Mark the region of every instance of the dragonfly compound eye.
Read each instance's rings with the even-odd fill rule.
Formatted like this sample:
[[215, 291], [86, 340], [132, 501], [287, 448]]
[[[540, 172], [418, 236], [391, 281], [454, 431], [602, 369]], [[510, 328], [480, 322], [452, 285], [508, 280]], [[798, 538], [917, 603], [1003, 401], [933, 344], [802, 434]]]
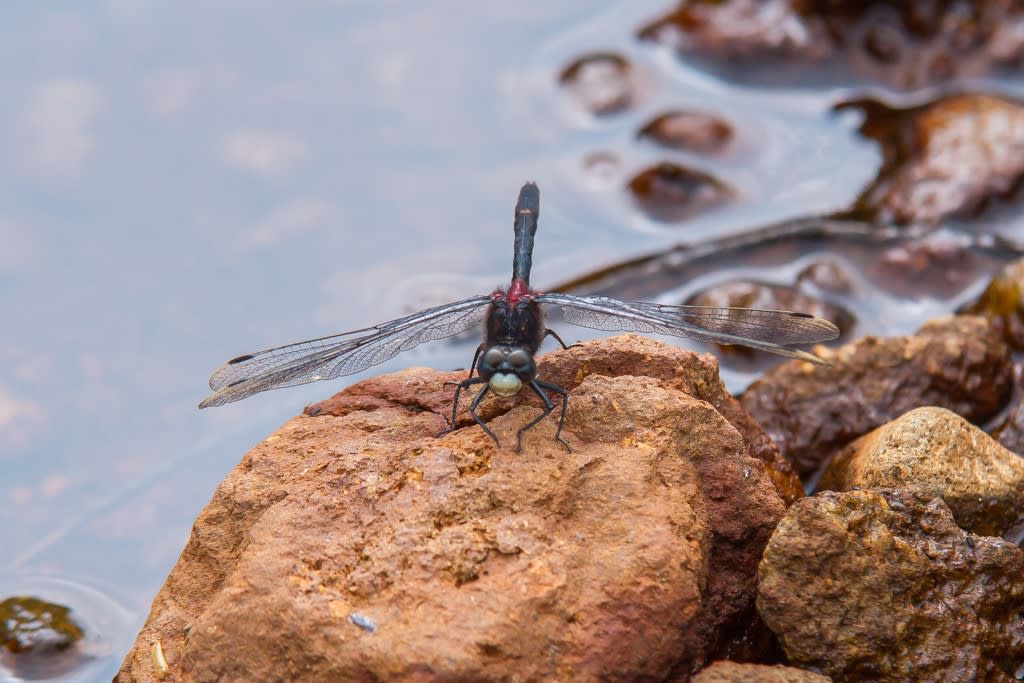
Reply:
[[522, 382], [517, 375], [510, 373], [495, 373], [488, 382], [492, 391], [499, 396], [504, 397], [510, 397], [516, 395], [522, 389]]
[[506, 359], [506, 355], [500, 348], [490, 348], [485, 353], [482, 359], [483, 366], [493, 370], [497, 368]]
[[526, 351], [522, 349], [517, 349], [508, 354], [507, 359], [514, 369], [521, 371], [527, 370], [532, 364], [532, 359], [530, 354]]

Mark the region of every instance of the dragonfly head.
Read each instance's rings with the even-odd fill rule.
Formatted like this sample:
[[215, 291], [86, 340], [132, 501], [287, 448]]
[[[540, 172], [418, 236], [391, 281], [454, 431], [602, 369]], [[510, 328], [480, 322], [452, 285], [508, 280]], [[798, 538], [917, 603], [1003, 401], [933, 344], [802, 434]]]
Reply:
[[536, 370], [533, 354], [523, 347], [502, 344], [490, 347], [483, 353], [478, 362], [477, 368], [479, 375], [487, 380], [492, 391], [499, 396], [506, 397], [516, 396], [522, 388], [524, 383], [534, 378]]

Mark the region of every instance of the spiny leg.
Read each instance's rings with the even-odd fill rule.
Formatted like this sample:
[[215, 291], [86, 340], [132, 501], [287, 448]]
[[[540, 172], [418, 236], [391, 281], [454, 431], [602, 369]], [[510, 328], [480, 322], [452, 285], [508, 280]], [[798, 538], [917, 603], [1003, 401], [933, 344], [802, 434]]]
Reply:
[[[492, 438], [497, 446], [500, 447], [500, 442], [496, 435], [489, 429], [476, 412], [477, 407], [490, 389], [490, 385], [486, 384], [477, 395], [472, 402], [469, 410], [470, 414], [478, 425], [483, 429], [486, 434]], [[486, 381], [479, 378], [464, 380], [463, 384], [467, 385]]]
[[555, 438], [560, 443], [565, 447], [568, 453], [572, 452], [571, 446], [561, 438], [560, 434], [565, 416], [567, 400], [567, 394], [565, 390], [555, 385], [532, 379], [529, 383], [530, 388], [540, 397], [544, 404], [544, 412], [533, 420], [518, 430], [516, 453], [520, 452], [522, 436], [529, 429], [537, 424], [553, 411], [554, 405], [549, 398], [540, 388], [545, 388], [561, 395], [562, 399], [561, 415]]
[[456, 385], [456, 389], [453, 401], [453, 405], [451, 417], [448, 430], [447, 430], [441, 434], [453, 431], [456, 426], [456, 418], [460, 394], [461, 390], [475, 384], [483, 383], [485, 380], [478, 378], [468, 378], [460, 382], [450, 382]]
[[533, 383], [544, 389], [554, 392], [562, 397], [562, 404], [560, 414], [559, 423], [557, 428], [555, 437], [567, 450], [568, 453], [573, 453], [567, 442], [562, 439], [560, 435], [563, 427], [567, 409], [568, 399], [567, 391], [562, 387], [546, 382], [534, 379]]
[[474, 353], [473, 359], [470, 367], [469, 372], [467, 379], [471, 379], [473, 377], [473, 373], [476, 368], [477, 362], [481, 353], [485, 350], [485, 346], [482, 342], [476, 349]]

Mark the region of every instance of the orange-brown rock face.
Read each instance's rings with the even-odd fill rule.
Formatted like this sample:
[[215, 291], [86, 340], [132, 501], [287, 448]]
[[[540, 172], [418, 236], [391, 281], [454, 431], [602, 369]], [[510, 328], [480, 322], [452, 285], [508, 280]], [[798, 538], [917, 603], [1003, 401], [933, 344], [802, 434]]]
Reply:
[[[650, 680], [685, 676], [700, 666], [751, 608], [757, 562], [784, 507], [760, 461], [751, 456], [743, 435], [710, 403], [680, 389], [715, 393], [720, 386], [711, 359], [629, 336], [550, 355], [541, 375], [572, 390], [564, 435], [575, 451], [568, 455], [553, 438], [555, 421], [549, 418], [527, 433], [521, 454], [494, 445], [475, 424], [438, 437], [445, 421], [430, 407], [451, 375], [414, 370], [372, 380], [372, 390], [356, 385], [308, 414], [294, 418], [244, 457], [196, 521], [191, 540], [153, 605], [152, 612], [116, 681], [156, 681], [151, 645], [160, 642], [170, 678], [177, 681], [244, 680], [445, 680]], [[591, 372], [616, 347], [627, 355], [646, 355], [649, 368], [676, 367], [675, 379], [631, 376], [610, 377]], [[539, 411], [536, 404], [523, 400], [488, 423], [505, 444]], [[576, 381], [564, 381], [571, 366]]]

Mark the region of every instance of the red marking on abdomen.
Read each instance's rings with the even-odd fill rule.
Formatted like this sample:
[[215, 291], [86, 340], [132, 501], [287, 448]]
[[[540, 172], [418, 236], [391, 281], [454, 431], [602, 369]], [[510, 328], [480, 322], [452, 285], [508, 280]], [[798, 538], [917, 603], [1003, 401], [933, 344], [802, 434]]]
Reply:
[[530, 291], [529, 285], [524, 279], [514, 279], [511, 284], [507, 292], [507, 297], [509, 304], [514, 306], [519, 299], [529, 295]]

